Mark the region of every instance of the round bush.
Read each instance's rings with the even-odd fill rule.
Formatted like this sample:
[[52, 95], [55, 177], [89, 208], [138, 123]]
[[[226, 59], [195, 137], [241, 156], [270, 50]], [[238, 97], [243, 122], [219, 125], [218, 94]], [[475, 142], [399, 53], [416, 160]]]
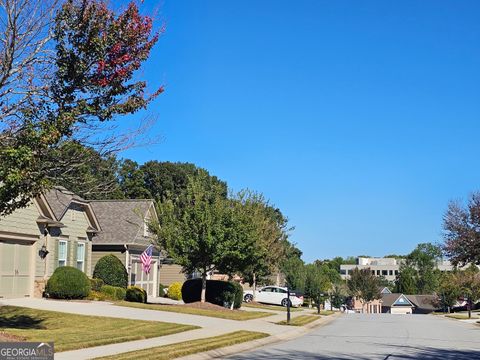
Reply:
[[79, 299], [87, 297], [91, 291], [90, 281], [86, 275], [81, 271], [73, 267], [66, 266], [57, 268], [47, 282], [45, 292], [51, 297], [61, 299]]
[[169, 298], [175, 300], [181, 300], [182, 298], [182, 293], [181, 291], [182, 287], [182, 283], [178, 282], [174, 282], [168, 287], [168, 291], [167, 293]]
[[131, 286], [127, 288], [126, 293], [125, 300], [132, 302], [148, 303], [147, 302], [147, 295], [146, 291], [142, 288], [135, 286]]
[[90, 279], [91, 286], [91, 290], [94, 291], [99, 292], [102, 286], [105, 285], [105, 284], [102, 279], [92, 278], [94, 279]]
[[[223, 306], [227, 303], [230, 304], [233, 300], [235, 309], [240, 308], [243, 297], [243, 290], [238, 283], [216, 280], [207, 280], [206, 293], [206, 301], [218, 305]], [[193, 279], [185, 281], [182, 287], [182, 298], [185, 303], [190, 303], [200, 301], [201, 296], [202, 280], [200, 279]]]
[[128, 275], [126, 270], [124, 266], [120, 260], [114, 255], [110, 254], [103, 257], [99, 259], [96, 265], [93, 273], [93, 277], [101, 279], [107, 285], [126, 288], [128, 284]]

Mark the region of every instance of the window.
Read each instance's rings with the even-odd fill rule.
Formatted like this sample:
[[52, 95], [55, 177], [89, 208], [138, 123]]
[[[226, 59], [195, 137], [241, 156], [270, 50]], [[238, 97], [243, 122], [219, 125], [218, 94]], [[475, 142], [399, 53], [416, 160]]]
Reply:
[[393, 276], [393, 270], [389, 270], [389, 275], [392, 276]]
[[85, 244], [83, 243], [77, 243], [77, 253], [76, 266], [78, 270], [84, 271], [85, 250]]
[[272, 291], [273, 289], [272, 288], [268, 287], [261, 290], [264, 292], [274, 292]]
[[399, 271], [397, 270], [395, 270], [395, 275], [398, 275]]
[[377, 271], [377, 275], [380, 276], [380, 270], [375, 270]]
[[388, 275], [388, 270], [382, 270], [382, 275], [384, 276]]
[[59, 240], [58, 245], [58, 265], [59, 267], [68, 265], [67, 264], [67, 241], [61, 240]]
[[374, 275], [375, 275], [375, 270], [371, 270], [371, 274]]
[[346, 270], [344, 269], [340, 269], [340, 274], [342, 275], [346, 275]]

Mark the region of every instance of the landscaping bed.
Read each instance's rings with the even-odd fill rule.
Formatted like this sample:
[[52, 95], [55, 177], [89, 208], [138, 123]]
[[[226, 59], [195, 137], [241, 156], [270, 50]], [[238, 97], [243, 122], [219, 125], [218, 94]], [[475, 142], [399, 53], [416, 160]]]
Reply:
[[198, 353], [216, 349], [258, 339], [264, 338], [270, 335], [260, 332], [240, 331], [230, 333], [218, 336], [188, 341], [167, 345], [136, 351], [129, 352], [111, 356], [98, 358], [96, 359], [111, 360], [126, 360], [134, 359], [165, 360], [172, 359]]
[[0, 333], [3, 337], [18, 340], [45, 342], [54, 342], [56, 352], [102, 345], [150, 338], [168, 335], [199, 328], [194, 326], [153, 321], [144, 321], [95, 316], [88, 316], [10, 306], [0, 306]]
[[308, 324], [319, 319], [319, 315], [302, 315], [295, 317], [291, 318], [290, 323], [288, 325], [286, 320], [275, 323], [279, 325], [301, 326]]
[[[444, 316], [450, 318], [451, 318], [459, 320], [465, 320], [469, 319], [468, 315], [469, 314], [448, 314]], [[478, 319], [478, 316], [471, 315], [473, 316], [470, 319]]]
[[136, 303], [132, 302], [121, 301], [115, 303], [116, 305], [161, 311], [175, 312], [194, 315], [206, 316], [234, 320], [248, 320], [275, 315], [271, 313], [257, 311], [231, 310], [214, 304], [197, 302], [187, 304], [179, 305], [149, 304]]

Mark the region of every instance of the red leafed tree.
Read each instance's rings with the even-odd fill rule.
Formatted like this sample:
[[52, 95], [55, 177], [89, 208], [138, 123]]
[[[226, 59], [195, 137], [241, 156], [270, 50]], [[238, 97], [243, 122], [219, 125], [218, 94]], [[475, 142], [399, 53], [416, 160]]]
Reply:
[[116, 12], [108, 8], [106, 1], [100, 0], [0, 0], [0, 17], [8, 20], [0, 23], [0, 54], [1, 58], [0, 75], [0, 104], [3, 110], [0, 121], [0, 214], [4, 214], [27, 204], [29, 200], [56, 182], [61, 182], [59, 166], [69, 167], [75, 162], [88, 160], [88, 155], [67, 159], [62, 149], [71, 141], [100, 148], [127, 140], [121, 137], [113, 138], [104, 132], [106, 128], [103, 123], [145, 108], [163, 90], [163, 86], [148, 93], [147, 83], [137, 75], [163, 30], [154, 31], [152, 17], [141, 15], [137, 4], [133, 1], [121, 11]]

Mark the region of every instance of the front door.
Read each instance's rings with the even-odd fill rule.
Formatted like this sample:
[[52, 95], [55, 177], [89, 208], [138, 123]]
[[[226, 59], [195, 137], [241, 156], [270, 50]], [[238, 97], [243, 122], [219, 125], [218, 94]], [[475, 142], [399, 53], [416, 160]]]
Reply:
[[0, 241], [0, 298], [29, 297], [31, 292], [31, 273], [30, 275], [32, 257], [31, 259], [32, 247], [33, 247], [31, 243], [26, 244], [12, 241]]

